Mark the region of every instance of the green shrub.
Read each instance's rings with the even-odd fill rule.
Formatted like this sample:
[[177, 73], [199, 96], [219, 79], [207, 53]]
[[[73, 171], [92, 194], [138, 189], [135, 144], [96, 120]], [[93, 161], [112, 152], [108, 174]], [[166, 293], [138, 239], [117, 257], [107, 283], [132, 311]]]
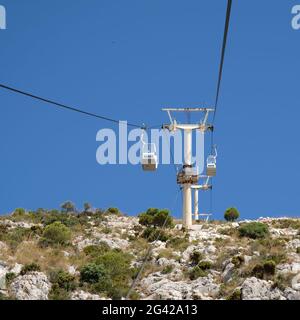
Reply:
[[263, 279], [264, 275], [264, 270], [263, 265], [259, 263], [260, 264], [256, 264], [252, 270], [252, 271], [251, 275], [257, 277], [255, 278]]
[[172, 248], [176, 251], [180, 251], [182, 252], [186, 250], [190, 244], [188, 238], [184, 237], [173, 237], [175, 238], [171, 238], [167, 243], [167, 248]]
[[7, 233], [8, 235], [9, 230], [8, 226], [0, 224], [0, 241], [5, 241], [6, 239]]
[[138, 216], [139, 218], [139, 224], [146, 226], [150, 226], [153, 225], [153, 216], [150, 215], [145, 213], [143, 213]]
[[173, 218], [169, 215], [169, 211], [167, 210], [160, 210], [155, 208], [151, 208], [146, 211], [146, 212], [139, 215], [139, 222], [141, 225], [148, 226], [154, 226], [159, 227], [172, 228], [174, 227]]
[[18, 227], [10, 229], [5, 226], [0, 226], [0, 239], [1, 241], [5, 241], [11, 248], [11, 249], [15, 249], [21, 242], [31, 239], [32, 237], [37, 235], [37, 233], [34, 229], [30, 228], [26, 228]]
[[8, 285], [12, 283], [12, 282], [16, 277], [17, 275], [15, 273], [11, 272], [7, 273], [5, 276], [6, 280], [6, 284]]
[[62, 270], [58, 270], [60, 271], [54, 271], [50, 273], [50, 280], [52, 284], [51, 286], [51, 290], [49, 293], [49, 299], [52, 300], [69, 300], [70, 298], [70, 292], [76, 289], [77, 285], [75, 279], [75, 277], [70, 274], [69, 273]]
[[242, 293], [240, 289], [236, 289], [233, 293], [226, 298], [226, 300], [242, 300]]
[[41, 269], [39, 265], [35, 263], [30, 263], [32, 264], [27, 264], [22, 267], [20, 274], [23, 275], [24, 275], [30, 272], [37, 272], [41, 271]]
[[177, 258], [179, 256], [177, 256], [173, 254], [173, 250], [171, 249], [164, 249], [160, 251], [156, 259], [159, 260], [161, 258], [165, 258], [169, 260]]
[[236, 255], [238, 256], [234, 256], [231, 261], [237, 268], [241, 266], [245, 261], [244, 257], [240, 255]]
[[40, 226], [32, 226], [30, 229], [33, 235], [40, 236], [41, 236], [43, 232], [43, 228]]
[[254, 276], [260, 279], [264, 279], [264, 278], [275, 274], [276, 268], [276, 264], [273, 260], [269, 260], [262, 263], [257, 263], [259, 264], [255, 265], [252, 271], [252, 276]]
[[160, 272], [163, 274], [168, 274], [172, 272], [174, 268], [172, 265], [168, 265], [166, 266], [165, 266], [163, 270]]
[[130, 295], [129, 298], [131, 300], [140, 300], [140, 294], [137, 292], [133, 290]]
[[131, 255], [122, 252], [118, 250], [112, 250], [99, 257], [95, 261], [95, 263], [103, 266], [108, 276], [108, 280], [102, 282], [93, 287], [100, 292], [105, 291], [108, 296], [114, 299], [118, 299], [125, 296], [129, 288], [129, 284], [131, 283], [132, 271], [131, 266], [130, 268], [132, 258]]
[[63, 211], [68, 213], [73, 212], [75, 212], [76, 211], [75, 206], [71, 201], [68, 201], [64, 202], [61, 206], [61, 207]]
[[228, 221], [232, 222], [236, 220], [240, 217], [240, 215], [239, 211], [235, 208], [229, 208], [225, 211], [224, 216], [225, 220]]
[[190, 255], [190, 262], [194, 265], [198, 265], [199, 263], [203, 258], [203, 254], [201, 252], [194, 250], [196, 251], [193, 251]]
[[54, 271], [50, 273], [50, 279], [51, 283], [57, 285], [58, 287], [59, 288], [68, 291], [72, 291], [76, 289], [76, 285], [75, 276], [74, 276], [67, 272], [62, 270], [57, 270], [59, 271]]
[[84, 202], [84, 212], [89, 213], [91, 211], [92, 207], [92, 205], [90, 203], [86, 202], [85, 204]]
[[97, 264], [93, 263], [91, 263], [82, 267], [81, 271], [80, 272], [80, 278], [81, 282], [84, 282], [92, 284], [96, 283], [103, 279], [106, 279], [107, 277], [107, 272], [104, 266], [102, 265]]
[[95, 293], [99, 293], [103, 294], [103, 293], [111, 297], [116, 295], [115, 290], [112, 279], [108, 276], [104, 276], [106, 277], [103, 277], [97, 282], [93, 284], [92, 283], [91, 291]]
[[267, 260], [269, 261], [265, 261], [263, 265], [265, 274], [270, 275], [274, 275], [276, 270], [276, 263], [272, 260]]
[[291, 286], [292, 279], [296, 276], [295, 275], [294, 273], [287, 273], [283, 274], [279, 273], [275, 278], [273, 281], [273, 288], [277, 288], [281, 290], [282, 291], [284, 291], [286, 288]]
[[192, 268], [189, 272], [189, 276], [190, 280], [195, 280], [199, 278], [200, 277], [205, 277], [207, 276], [207, 272], [203, 270], [203, 269], [198, 266], [196, 266]]
[[49, 300], [56, 300], [61, 301], [66, 300], [70, 300], [70, 292], [64, 289], [60, 288], [58, 284], [57, 283], [53, 283], [55, 284], [52, 284], [51, 289], [49, 293]]
[[3, 234], [1, 238], [2, 238], [2, 241], [5, 241], [9, 245], [12, 250], [15, 250], [21, 242], [25, 241], [30, 239], [31, 235], [33, 235], [32, 231], [30, 229], [20, 228], [22, 227], [18, 227], [7, 231], [7, 233]]
[[153, 217], [153, 225], [159, 227], [172, 228], [174, 227], [173, 218], [169, 215], [169, 211], [167, 210], [159, 210]]
[[299, 255], [300, 253], [300, 247], [297, 247], [296, 251]]
[[91, 258], [96, 258], [101, 255], [102, 255], [110, 250], [110, 249], [109, 245], [105, 242], [102, 242], [97, 245], [92, 245], [88, 246], [83, 249], [84, 253]]
[[45, 227], [46, 226], [52, 224], [55, 222], [60, 222], [66, 226], [68, 227], [72, 227], [76, 225], [80, 224], [83, 222], [80, 216], [78, 217], [72, 214], [66, 213], [62, 213], [57, 210], [52, 210], [43, 215], [41, 221]]
[[269, 234], [268, 226], [262, 223], [256, 222], [252, 222], [250, 223], [246, 223], [239, 227], [239, 233], [241, 237], [246, 237], [254, 239], [267, 237], [266, 236]]
[[118, 208], [108, 208], [106, 212], [107, 214], [116, 215], [120, 216], [121, 214], [121, 213]]
[[225, 228], [227, 229], [222, 229], [218, 231], [220, 234], [225, 235], [232, 236], [236, 234], [236, 229], [234, 228]]
[[71, 237], [71, 233], [70, 229], [60, 222], [55, 222], [45, 227], [43, 234], [43, 239], [44, 243], [49, 244], [54, 244], [65, 245], [70, 241]]
[[200, 277], [204, 277], [207, 276], [207, 271], [212, 268], [212, 263], [208, 261], [200, 261], [198, 264], [189, 271], [189, 276], [190, 280], [195, 280]]
[[208, 261], [201, 261], [198, 265], [198, 267], [204, 271], [211, 269], [212, 265], [212, 263]]
[[165, 231], [161, 229], [159, 229], [155, 227], [147, 227], [143, 232], [141, 236], [143, 237], [141, 238], [147, 239], [148, 242], [152, 242], [156, 240], [159, 240], [163, 242], [166, 242], [169, 238]]
[[26, 216], [26, 212], [25, 209], [21, 208], [17, 208], [17, 210], [16, 208], [12, 215], [13, 220], [15, 221], [24, 220]]
[[130, 265], [132, 258], [129, 254], [123, 252], [118, 250], [112, 250], [108, 252], [97, 258], [95, 261], [98, 265], [102, 265], [106, 268], [105, 269], [109, 275], [112, 279], [122, 278], [124, 279], [128, 279], [128, 275], [130, 278]]

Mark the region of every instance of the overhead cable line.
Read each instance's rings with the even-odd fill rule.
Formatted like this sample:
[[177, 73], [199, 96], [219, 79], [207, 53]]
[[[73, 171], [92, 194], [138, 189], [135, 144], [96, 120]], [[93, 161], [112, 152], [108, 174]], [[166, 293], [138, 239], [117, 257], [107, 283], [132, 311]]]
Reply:
[[[94, 113], [86, 111], [83, 110], [75, 107], [66, 105], [52, 100], [41, 97], [18, 89], [7, 86], [3, 84], [0, 84], [0, 88], [19, 94], [25, 96], [44, 102], [48, 104], [56, 106], [56, 107], [79, 113], [88, 116], [100, 119], [106, 121], [112, 122], [117, 124], [121, 122], [118, 120], [104, 116]], [[131, 123], [127, 123], [128, 126], [137, 128], [141, 128], [141, 125]]]
[[[226, 17], [225, 22], [224, 33], [222, 47], [221, 57], [218, 76], [217, 89], [215, 101], [215, 109], [213, 117], [211, 136], [211, 150], [213, 150], [214, 144], [214, 126], [219, 99], [221, 84], [223, 72], [223, 69], [225, 57], [227, 42], [228, 34], [230, 23], [231, 12], [232, 4], [232, 0], [228, 0], [227, 5]], [[213, 187], [210, 191], [210, 213], [212, 213], [213, 207]]]
[[232, 0], [228, 0], [227, 7], [226, 17], [225, 24], [223, 40], [221, 56], [220, 64], [219, 69], [218, 80], [217, 85], [217, 89], [215, 103], [215, 110], [213, 118], [213, 122], [214, 124], [215, 120], [219, 99], [220, 90], [222, 77], [223, 72], [223, 68], [225, 56], [227, 41], [228, 33], [230, 22], [231, 10], [232, 4]]

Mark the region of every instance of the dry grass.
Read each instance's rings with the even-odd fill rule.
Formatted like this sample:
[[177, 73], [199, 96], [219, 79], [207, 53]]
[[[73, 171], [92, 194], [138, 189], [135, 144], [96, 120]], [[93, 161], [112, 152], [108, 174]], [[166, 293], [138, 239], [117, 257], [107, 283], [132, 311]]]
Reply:
[[131, 252], [136, 255], [141, 256], [146, 252], [149, 247], [149, 244], [146, 239], [142, 238], [137, 238], [137, 239], [131, 242], [129, 247]]
[[242, 280], [238, 278], [234, 278], [229, 282], [221, 284], [220, 288], [219, 297], [219, 298], [223, 298], [227, 299], [237, 290], [237, 286], [238, 287], [242, 284]]
[[157, 272], [161, 272], [164, 268], [163, 266], [159, 266], [150, 262], [146, 264], [144, 269], [142, 273], [141, 279], [147, 277], [151, 274]]
[[277, 239], [267, 238], [268, 239], [257, 240], [252, 242], [251, 245], [251, 251], [252, 255], [254, 251], [258, 251], [259, 252], [262, 259], [266, 259], [266, 258], [274, 260], [277, 264], [282, 263], [286, 261], [286, 254], [285, 241], [281, 239]]
[[40, 266], [42, 271], [47, 271], [57, 269], [66, 269], [69, 264], [68, 258], [63, 253], [61, 248], [56, 249], [50, 248], [43, 248], [39, 247], [36, 243], [32, 242], [22, 242], [18, 247], [15, 253], [15, 261], [18, 263], [25, 265], [25, 264], [36, 263]]
[[224, 251], [220, 251], [219, 255], [218, 255], [216, 260], [214, 264], [214, 269], [218, 271], [223, 271], [223, 262], [231, 258], [232, 258], [232, 254], [228, 252]]
[[300, 219], [280, 219], [282, 220], [278, 220], [272, 221], [272, 223], [273, 227], [277, 228], [282, 229], [290, 228], [300, 230]]
[[177, 255], [174, 255], [173, 250], [169, 248], [168, 248], [161, 250], [158, 256], [158, 260], [160, 258], [165, 258], [169, 260], [172, 259], [176, 259], [177, 257]]
[[232, 239], [230, 238], [225, 239], [219, 238], [218, 238], [213, 242], [214, 246], [218, 249], [222, 249], [226, 246], [228, 246], [232, 244]]

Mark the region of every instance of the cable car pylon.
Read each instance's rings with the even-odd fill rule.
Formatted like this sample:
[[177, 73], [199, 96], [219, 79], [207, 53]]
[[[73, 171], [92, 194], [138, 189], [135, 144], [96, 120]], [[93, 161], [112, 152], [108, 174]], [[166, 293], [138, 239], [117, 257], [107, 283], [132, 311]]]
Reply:
[[[207, 190], [211, 189], [209, 182], [210, 176], [200, 176], [198, 170], [192, 163], [192, 132], [198, 130], [204, 134], [209, 130], [213, 130], [213, 126], [208, 123], [209, 115], [215, 111], [214, 109], [210, 108], [165, 108], [161, 110], [168, 113], [170, 124], [163, 125], [163, 129], [169, 130], [170, 132], [174, 132], [177, 130], [182, 130], [184, 135], [184, 162], [181, 170], [177, 174], [177, 182], [181, 187], [183, 195], [182, 220], [183, 227], [187, 229], [192, 229], [193, 225], [192, 193], [194, 189], [194, 215], [197, 221], [202, 214], [199, 214], [198, 205], [198, 190]], [[200, 119], [203, 119], [196, 123], [178, 123], [174, 116], [176, 112], [196, 113], [201, 114]], [[206, 179], [204, 183], [200, 185], [199, 180], [204, 177]]]

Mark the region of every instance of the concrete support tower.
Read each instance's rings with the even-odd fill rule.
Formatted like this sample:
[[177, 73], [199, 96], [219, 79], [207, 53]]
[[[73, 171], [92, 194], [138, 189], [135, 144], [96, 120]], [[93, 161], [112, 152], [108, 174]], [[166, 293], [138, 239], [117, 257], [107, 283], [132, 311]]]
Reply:
[[[170, 120], [170, 125], [164, 125], [163, 128], [173, 132], [177, 130], [182, 130], [184, 135], [184, 161], [182, 169], [177, 175], [177, 183], [181, 185], [183, 194], [183, 207], [182, 212], [183, 226], [188, 229], [191, 229], [193, 222], [192, 215], [193, 217], [192, 208], [192, 188], [195, 188], [197, 185], [201, 176], [198, 173], [197, 168], [193, 167], [192, 162], [192, 136], [194, 130], [199, 130], [203, 132], [203, 133], [212, 128], [212, 126], [207, 124], [208, 118], [210, 112], [214, 112], [214, 109], [202, 108], [166, 108], [162, 110], [167, 112]], [[179, 124], [171, 114], [175, 112], [197, 112], [201, 114], [200, 118], [199, 123], [193, 124]], [[195, 194], [194, 205], [195, 213], [194, 211], [195, 218], [198, 218], [198, 188]]]

